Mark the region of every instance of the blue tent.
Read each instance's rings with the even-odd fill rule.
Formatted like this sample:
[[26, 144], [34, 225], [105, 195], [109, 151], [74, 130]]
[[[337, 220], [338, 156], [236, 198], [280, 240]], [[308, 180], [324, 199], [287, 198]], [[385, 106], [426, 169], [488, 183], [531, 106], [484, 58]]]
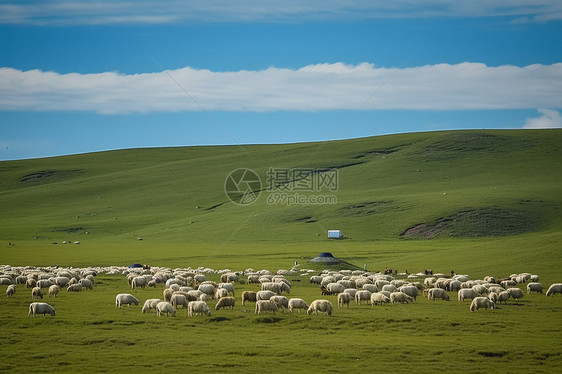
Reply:
[[135, 263], [137, 264], [133, 264], [129, 265], [129, 268], [141, 268], [144, 266], [141, 264]]

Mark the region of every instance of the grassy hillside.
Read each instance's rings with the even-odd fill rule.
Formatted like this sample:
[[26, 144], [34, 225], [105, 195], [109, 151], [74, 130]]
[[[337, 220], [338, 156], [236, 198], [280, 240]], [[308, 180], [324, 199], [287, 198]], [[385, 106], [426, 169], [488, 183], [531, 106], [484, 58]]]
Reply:
[[[304, 261], [322, 251], [328, 251], [360, 267], [366, 263], [373, 271], [386, 266], [415, 272], [430, 266], [446, 272], [461, 262], [467, 271], [478, 272], [482, 257], [500, 266], [500, 271], [543, 271], [554, 275], [561, 262], [556, 260], [560, 239], [562, 192], [561, 153], [562, 130], [506, 130], [502, 131], [464, 131], [405, 134], [320, 143], [269, 145], [135, 149], [0, 163], [0, 262], [15, 265], [103, 265], [145, 262], [154, 264], [229, 267], [290, 267], [294, 260]], [[337, 190], [302, 191], [304, 180], [297, 180], [284, 185], [286, 195], [278, 195], [268, 189], [268, 171], [271, 167], [276, 170], [313, 169], [317, 178], [338, 171]], [[229, 173], [237, 168], [250, 168], [259, 174], [262, 185], [257, 201], [248, 205], [236, 205], [225, 195], [225, 181]], [[329, 204], [271, 204], [296, 193], [308, 199], [311, 195], [336, 199]], [[326, 229], [341, 228], [348, 239], [332, 242], [326, 238]], [[468, 253], [479, 256], [478, 261], [464, 260]], [[61, 244], [64, 240], [82, 242], [79, 246]]]

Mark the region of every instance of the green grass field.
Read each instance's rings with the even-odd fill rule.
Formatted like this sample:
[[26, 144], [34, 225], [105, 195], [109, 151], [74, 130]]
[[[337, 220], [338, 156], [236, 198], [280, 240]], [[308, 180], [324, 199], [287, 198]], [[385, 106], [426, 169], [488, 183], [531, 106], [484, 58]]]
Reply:
[[[307, 268], [307, 260], [326, 250], [360, 268], [376, 271], [388, 267], [413, 273], [429, 268], [447, 274], [453, 269], [476, 280], [488, 275], [503, 277], [522, 272], [538, 274], [543, 285], [562, 282], [560, 256], [562, 187], [562, 130], [524, 130], [478, 131], [474, 130], [393, 135], [322, 143], [137, 149], [30, 160], [0, 162], [0, 263], [15, 266], [125, 266], [135, 262], [164, 267], [209, 267], [215, 269], [290, 269], [296, 260]], [[557, 372], [561, 366], [562, 298], [533, 294], [495, 310], [470, 313], [467, 301], [434, 302], [419, 298], [415, 304], [376, 307], [353, 305], [348, 309], [335, 309], [333, 317], [282, 314], [257, 318], [250, 307], [214, 312], [212, 317], [188, 318], [183, 310], [174, 319], [141, 314], [140, 308], [114, 309], [115, 294], [129, 291], [125, 277], [99, 275], [94, 291], [75, 294], [65, 292], [49, 301], [57, 310], [57, 317], [26, 318], [32, 293], [20, 285], [15, 296], [0, 303], [2, 359], [0, 371], [62, 372], [179, 370], [253, 372], [266, 365], [271, 372], [344, 372], [352, 370], [386, 370], [417, 373], [431, 371], [484, 373]], [[268, 170], [275, 170], [315, 169], [315, 176], [337, 172], [337, 189], [302, 190], [304, 179], [285, 184], [286, 195], [335, 197], [337, 204], [276, 204], [279, 191], [268, 190]], [[260, 177], [262, 186], [257, 201], [248, 205], [233, 204], [225, 194], [225, 179], [236, 168], [252, 168]], [[319, 290], [297, 274], [289, 279], [298, 280], [291, 295], [310, 301], [321, 296]], [[150, 297], [161, 297], [162, 288], [134, 291], [141, 302]], [[338, 228], [344, 232], [346, 240], [328, 240], [325, 231]], [[238, 294], [252, 285], [238, 285]]]

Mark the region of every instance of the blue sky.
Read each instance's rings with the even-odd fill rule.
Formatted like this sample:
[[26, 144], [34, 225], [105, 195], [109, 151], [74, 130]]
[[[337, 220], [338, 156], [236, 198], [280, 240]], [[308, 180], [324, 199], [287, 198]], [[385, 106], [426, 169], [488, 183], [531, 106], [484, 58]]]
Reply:
[[539, 128], [562, 127], [562, 5], [553, 0], [471, 1], [426, 0], [414, 1], [238, 1], [65, 1], [0, 1], [0, 160], [40, 157], [134, 147], [319, 141], [406, 132], [475, 128]]

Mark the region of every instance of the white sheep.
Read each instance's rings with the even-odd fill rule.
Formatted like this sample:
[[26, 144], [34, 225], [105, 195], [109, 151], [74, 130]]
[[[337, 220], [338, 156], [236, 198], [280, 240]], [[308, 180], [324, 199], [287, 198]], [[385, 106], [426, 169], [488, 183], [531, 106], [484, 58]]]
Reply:
[[56, 297], [60, 290], [60, 287], [58, 285], [54, 284], [49, 287], [48, 293], [50, 297]]
[[391, 284], [387, 284], [387, 285], [382, 286], [382, 291], [390, 292], [390, 293], [398, 291], [397, 287]]
[[337, 299], [338, 307], [340, 307], [340, 308], [344, 306], [344, 303], [348, 308], [349, 306], [349, 304], [352, 298], [352, 296], [348, 293], [343, 292], [338, 294]]
[[363, 290], [366, 290], [372, 293], [375, 293], [379, 291], [379, 290], [376, 285], [372, 284], [364, 284], [362, 287]]
[[36, 286], [42, 288], [48, 288], [54, 283], [47, 279], [42, 279], [37, 281]]
[[15, 285], [12, 284], [7, 287], [6, 294], [8, 297], [12, 297], [16, 292], [16, 288]]
[[163, 300], [157, 299], [149, 299], [145, 301], [145, 302], [142, 309], [142, 313], [148, 313], [153, 309], [157, 309], [157, 304]]
[[190, 301], [188, 305], [188, 316], [191, 317], [194, 315], [205, 314], [208, 316], [212, 315], [211, 314], [210, 310], [207, 304], [203, 301]]
[[278, 307], [276, 303], [271, 300], [259, 300], [256, 302], [255, 313], [256, 314], [261, 314], [262, 311], [272, 311], [275, 315], [275, 313], [278, 309]]
[[39, 299], [37, 298], [43, 299], [43, 295], [40, 287], [34, 287], [32, 290], [32, 299]]
[[201, 284], [198, 286], [198, 290], [212, 298], [214, 295], [216, 291], [216, 288], [211, 284]]
[[497, 296], [497, 303], [505, 302], [503, 303], [506, 304], [507, 304], [507, 300], [509, 299], [510, 295], [507, 291], [501, 291]]
[[270, 297], [270, 300], [276, 303], [278, 307], [278, 309], [288, 309], [288, 298], [284, 296], [276, 296], [278, 295]]
[[301, 313], [301, 309], [306, 310], [310, 307], [309, 306], [303, 299], [297, 298], [291, 298], [289, 301], [288, 306], [289, 312], [291, 312], [292, 313], [294, 309], [298, 309], [299, 310], [299, 314]]
[[410, 296], [403, 292], [399, 291], [391, 293], [390, 297], [390, 301], [392, 304], [399, 303], [405, 303], [414, 302], [414, 299]]
[[234, 297], [235, 295], [235, 289], [234, 284], [230, 283], [219, 283], [218, 288], [219, 289], [224, 289]]
[[216, 311], [217, 310], [221, 310], [219, 309], [229, 307], [230, 309], [234, 309], [235, 304], [235, 300], [234, 297], [227, 296], [219, 299], [215, 306]]
[[355, 300], [357, 304], [361, 304], [362, 299], [363, 300], [366, 300], [368, 304], [369, 301], [370, 303], [371, 293], [372, 292], [365, 290], [358, 290], [355, 295]]
[[180, 294], [179, 291], [173, 294], [170, 300], [170, 304], [177, 310], [180, 305], [186, 308], [188, 307], [188, 301], [186, 295], [181, 293]]
[[74, 284], [70, 284], [67, 288], [67, 291], [70, 292], [78, 292], [82, 291], [82, 284], [78, 283]]
[[428, 299], [430, 300], [434, 300], [438, 298], [442, 299], [443, 300], [450, 301], [450, 298], [446, 291], [442, 289], [438, 288], [431, 288], [433, 289], [429, 289], [428, 295]]
[[471, 312], [476, 311], [478, 312], [479, 308], [483, 308], [488, 309], [488, 308], [493, 309], [495, 308], [495, 303], [487, 297], [475, 297], [472, 301], [470, 306], [470, 310]]
[[493, 304], [497, 303], [498, 298], [498, 294], [494, 292], [490, 292], [488, 295], [488, 299], [489, 299], [495, 303]]
[[540, 283], [536, 282], [532, 282], [527, 284], [527, 292], [528, 294], [532, 292], [542, 293], [543, 289], [543, 285]]
[[344, 290], [344, 293], [348, 293], [353, 298], [351, 299], [355, 299], [356, 292], [358, 291], [357, 289], [353, 288], [348, 288]]
[[321, 299], [319, 300], [315, 300], [312, 302], [307, 310], [307, 314], [309, 315], [312, 313], [318, 315], [318, 311], [319, 312], [325, 313], [330, 316], [332, 315], [333, 306], [331, 302], [327, 300], [323, 300]]
[[371, 304], [372, 306], [377, 305], [383, 305], [381, 304], [390, 302], [390, 298], [381, 292], [376, 292], [371, 295], [371, 300], [370, 298]]
[[417, 287], [408, 285], [404, 285], [399, 288], [399, 291], [404, 293], [413, 298], [414, 302], [415, 301], [418, 294], [418, 290]]
[[252, 291], [244, 291], [241, 296], [242, 301], [242, 305], [246, 305], [245, 304], [246, 301], [251, 302], [256, 302], [256, 296], [257, 296], [256, 292]]
[[549, 288], [546, 293], [546, 296], [554, 295], [557, 293], [558, 293], [562, 294], [562, 283], [558, 283], [556, 284], [552, 284]]
[[89, 290], [93, 290], [93, 282], [91, 280], [87, 279], [82, 279], [78, 282], [82, 285], [82, 287], [89, 289]]
[[271, 291], [258, 291], [256, 295], [256, 299], [257, 301], [264, 300], [268, 300], [273, 296], [275, 296], [275, 293]]
[[458, 291], [458, 301], [463, 301], [466, 299], [473, 299], [476, 297], [481, 297], [482, 295], [478, 293], [471, 288], [463, 288]]
[[227, 289], [222, 288], [218, 288], [215, 293], [215, 299], [219, 300], [220, 299], [228, 296], [228, 292]]
[[55, 310], [53, 307], [46, 303], [38, 302], [34, 302], [29, 305], [28, 319], [31, 315], [35, 318], [37, 314], [43, 314], [43, 317], [45, 317], [45, 314], [49, 314], [53, 316], [57, 315], [56, 314]]
[[157, 304], [156, 308], [157, 316], [159, 317], [163, 315], [165, 313], [167, 317], [170, 314], [175, 317], [176, 311], [176, 309], [170, 303], [165, 301], [162, 301]]
[[514, 299], [515, 300], [517, 300], [524, 297], [524, 294], [522, 290], [518, 288], [509, 288], [505, 291], [509, 293], [510, 297]]
[[116, 307], [120, 309], [122, 305], [126, 305], [130, 308], [131, 304], [139, 305], [139, 300], [134, 297], [133, 295], [124, 293], [125, 294], [118, 294], [116, 297]]

